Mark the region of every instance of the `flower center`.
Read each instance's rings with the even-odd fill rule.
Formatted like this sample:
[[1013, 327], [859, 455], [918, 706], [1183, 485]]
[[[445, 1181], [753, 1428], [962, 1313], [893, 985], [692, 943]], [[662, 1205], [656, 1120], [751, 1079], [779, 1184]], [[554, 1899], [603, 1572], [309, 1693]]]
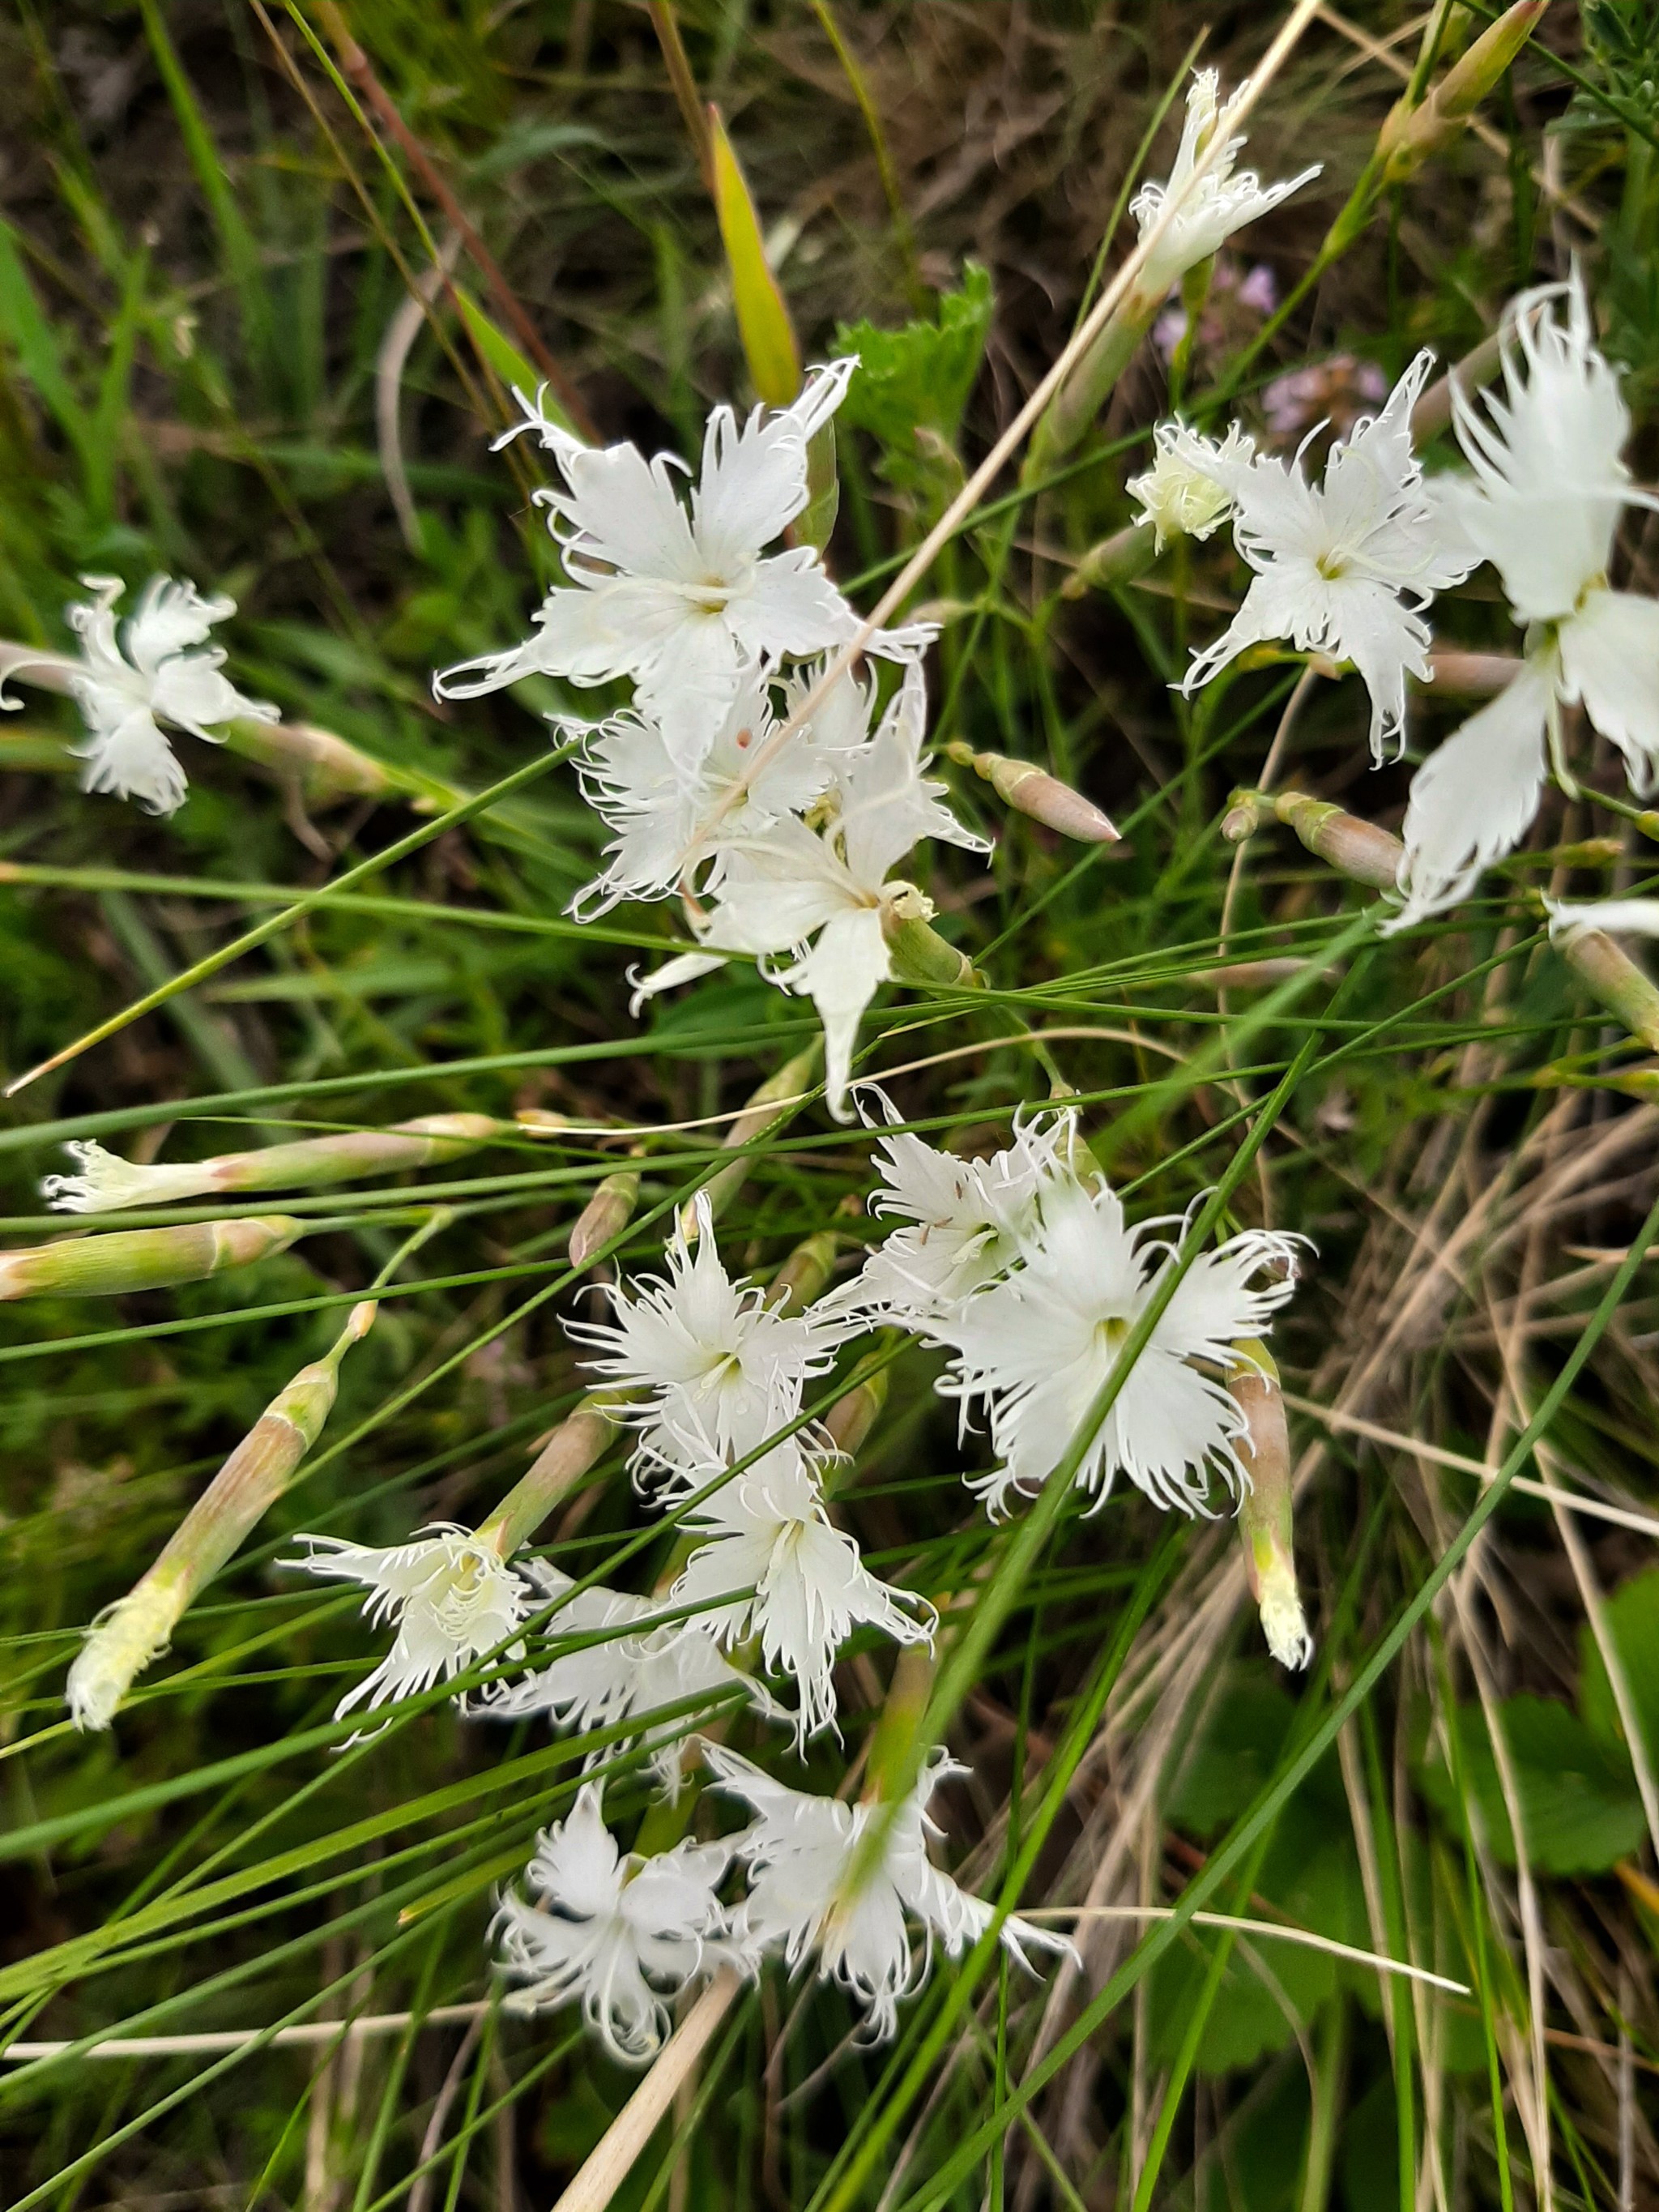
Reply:
[[1348, 573], [1350, 563], [1347, 555], [1335, 550], [1328, 550], [1318, 555], [1316, 564], [1318, 572], [1325, 580], [1333, 581], [1340, 580]]
[[1097, 1322], [1095, 1332], [1098, 1343], [1115, 1357], [1125, 1340], [1131, 1327], [1131, 1317], [1126, 1315], [1113, 1315]]

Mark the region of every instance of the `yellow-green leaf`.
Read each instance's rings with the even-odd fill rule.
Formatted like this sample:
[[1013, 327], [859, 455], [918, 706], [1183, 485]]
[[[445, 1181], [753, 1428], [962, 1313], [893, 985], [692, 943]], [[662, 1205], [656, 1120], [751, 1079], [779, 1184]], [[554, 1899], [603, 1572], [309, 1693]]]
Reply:
[[756, 394], [769, 405], [783, 408], [799, 395], [802, 377], [799, 351], [787, 304], [766, 259], [757, 213], [718, 111], [711, 106], [709, 114], [716, 212], [731, 274], [738, 330]]
[[[509, 389], [515, 389], [531, 398], [545, 384], [534, 367], [489, 317], [463, 285], [452, 279], [450, 286], [469, 335], [480, 357]], [[538, 404], [547, 419], [579, 435], [555, 396], [544, 388]]]

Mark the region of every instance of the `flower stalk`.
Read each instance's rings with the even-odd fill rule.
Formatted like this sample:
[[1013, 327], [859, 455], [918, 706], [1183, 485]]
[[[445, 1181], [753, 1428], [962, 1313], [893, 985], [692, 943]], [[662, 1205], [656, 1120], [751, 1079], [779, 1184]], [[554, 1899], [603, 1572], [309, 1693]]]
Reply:
[[138, 1675], [167, 1650], [177, 1622], [208, 1582], [223, 1566], [288, 1486], [319, 1437], [337, 1396], [340, 1366], [348, 1350], [367, 1334], [376, 1316], [377, 1303], [370, 1297], [353, 1306], [342, 1334], [326, 1354], [301, 1370], [273, 1401], [222, 1465], [141, 1580], [95, 1622], [69, 1674], [65, 1695], [76, 1727], [84, 1731], [106, 1729]]
[[275, 1215], [72, 1238], [0, 1255], [0, 1301], [33, 1296], [112, 1296], [198, 1281], [233, 1267], [246, 1266], [285, 1249], [303, 1233], [307, 1224], [294, 1217]]
[[[823, 1048], [821, 1036], [794, 1055], [754, 1091], [723, 1139], [723, 1150], [734, 1151], [749, 1146], [774, 1131], [817, 1085]], [[708, 1199], [712, 1217], [717, 1219], [746, 1182], [751, 1163], [746, 1157], [717, 1170], [701, 1193]], [[687, 1201], [678, 1218], [688, 1243], [694, 1243], [699, 1233], [695, 1201]]]

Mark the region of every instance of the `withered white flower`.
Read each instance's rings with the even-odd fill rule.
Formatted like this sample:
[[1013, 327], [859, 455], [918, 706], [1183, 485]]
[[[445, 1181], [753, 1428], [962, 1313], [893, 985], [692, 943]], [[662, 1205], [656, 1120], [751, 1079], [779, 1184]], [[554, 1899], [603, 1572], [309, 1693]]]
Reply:
[[[821, 1977], [839, 1982], [866, 2012], [863, 2039], [881, 2043], [896, 2032], [898, 2002], [926, 1983], [936, 1942], [953, 1959], [963, 1954], [991, 1925], [994, 1906], [964, 1891], [927, 1857], [927, 1838], [941, 1832], [927, 1815], [927, 1805], [941, 1781], [966, 1771], [939, 1748], [931, 1752], [915, 1790], [886, 1823], [880, 1856], [866, 1870], [859, 1866], [865, 1837], [884, 1808], [791, 1790], [726, 1747], [706, 1743], [702, 1755], [721, 1789], [747, 1802], [758, 1817], [731, 1845], [748, 1871], [748, 1894], [731, 1917], [732, 1939], [752, 1956], [780, 1949], [792, 1971], [815, 1952]], [[1010, 1916], [1000, 1940], [1028, 1972], [1027, 1947], [1068, 1952], [1069, 1942]], [[906, 1914], [921, 1923], [923, 1942], [914, 1948]]]
[[[923, 838], [939, 838], [977, 852], [988, 849], [983, 840], [962, 828], [941, 800], [945, 787], [923, 776], [926, 693], [920, 667], [911, 664], [872, 740], [861, 749], [835, 754], [829, 818], [818, 830], [790, 816], [765, 830], [739, 830], [721, 840], [722, 870], [708, 917], [697, 931], [703, 951], [675, 962], [639, 986], [644, 996], [702, 971], [712, 955], [738, 951], [761, 956], [762, 972], [784, 990], [811, 997], [824, 1028], [827, 1103], [836, 1119], [851, 1118], [846, 1094], [859, 1022], [878, 987], [892, 975], [887, 930], [908, 918], [931, 918], [933, 905], [912, 883], [890, 875], [901, 860]], [[787, 967], [767, 964], [786, 953], [795, 956]]]
[[1180, 689], [1190, 696], [1254, 644], [1277, 639], [1353, 664], [1370, 693], [1370, 747], [1377, 763], [1403, 742], [1407, 675], [1427, 678], [1430, 631], [1421, 615], [1435, 593], [1468, 575], [1479, 556], [1443, 526], [1412, 446], [1410, 416], [1434, 359], [1425, 349], [1413, 362], [1377, 417], [1362, 419], [1347, 439], [1332, 445], [1321, 485], [1308, 482], [1302, 457], [1211, 454], [1215, 482], [1235, 501], [1234, 543], [1255, 574], [1237, 615], [1221, 635], [1195, 655]]
[[1575, 902], [1554, 899], [1546, 895], [1543, 899], [1552, 941], [1582, 928], [1650, 938], [1659, 937], [1659, 899], [1639, 897]]
[[[875, 1163], [884, 1183], [870, 1201], [870, 1212], [902, 1221], [869, 1255], [858, 1277], [828, 1303], [919, 1326], [945, 1312], [1017, 1265], [1036, 1221], [1040, 1197], [1054, 1178], [1067, 1176], [1076, 1117], [1065, 1112], [1034, 1117], [1017, 1125], [1012, 1145], [984, 1159], [966, 1159], [936, 1148], [913, 1133], [890, 1127], [877, 1146]], [[900, 1118], [883, 1094], [869, 1086], [891, 1123]]]
[[1207, 539], [1234, 512], [1234, 495], [1218, 480], [1215, 465], [1245, 465], [1255, 457], [1254, 441], [1237, 422], [1230, 426], [1224, 440], [1217, 442], [1176, 418], [1155, 425], [1153, 465], [1148, 471], [1127, 480], [1125, 489], [1142, 509], [1135, 522], [1152, 527], [1158, 553], [1173, 538]]
[[[808, 503], [807, 446], [839, 406], [857, 361], [848, 358], [816, 371], [791, 407], [769, 412], [757, 407], [741, 425], [729, 407], [716, 407], [707, 422], [700, 476], [686, 508], [675, 489], [678, 458], [662, 453], [648, 462], [632, 443], [590, 449], [528, 405], [526, 422], [555, 458], [564, 487], [542, 495], [570, 582], [550, 590], [535, 618], [537, 633], [523, 645], [450, 668], [434, 680], [441, 697], [473, 698], [536, 672], [587, 686], [623, 677], [635, 681], [638, 707], [657, 724], [674, 759], [695, 769], [715, 738], [746, 672], [841, 647], [858, 633], [858, 618], [809, 546], [765, 553]], [[876, 633], [867, 649], [902, 658], [926, 645], [930, 629]]]
[[[1179, 1246], [1149, 1233], [1169, 1221], [1127, 1226], [1121, 1200], [1105, 1184], [1066, 1182], [1046, 1191], [1020, 1267], [930, 1325], [930, 1334], [956, 1355], [942, 1393], [988, 1406], [998, 1468], [972, 1484], [994, 1514], [1007, 1510], [1013, 1492], [1035, 1493], [1060, 1462], [1089, 1409], [1113, 1372], [1126, 1339], [1177, 1258]], [[1238, 1341], [1265, 1335], [1273, 1313], [1292, 1295], [1297, 1237], [1249, 1230], [1194, 1258], [1088, 1449], [1074, 1482], [1102, 1504], [1120, 1472], [1161, 1506], [1200, 1512], [1213, 1474], [1236, 1488], [1245, 1480], [1235, 1446], [1244, 1419], [1220, 1377], [1239, 1367]], [[1251, 1279], [1272, 1264], [1285, 1269], [1283, 1279], [1255, 1285]]]
[[[1233, 133], [1233, 123], [1249, 88], [1246, 79], [1224, 104], [1218, 102], [1219, 76], [1212, 70], [1195, 70], [1188, 89], [1182, 138], [1167, 181], [1144, 184], [1130, 205], [1144, 238], [1168, 207], [1171, 211], [1169, 225], [1152, 250], [1137, 284], [1141, 291], [1160, 299], [1190, 270], [1215, 253], [1234, 233], [1262, 216], [1322, 173], [1316, 163], [1288, 179], [1265, 187], [1254, 172], [1235, 173], [1235, 162], [1246, 143], [1244, 133]], [[1194, 177], [1198, 164], [1217, 136], [1227, 143], [1204, 176]]]
[[616, 2059], [635, 2066], [651, 2059], [669, 2030], [668, 2002], [710, 1964], [737, 1960], [722, 1938], [726, 1919], [715, 1892], [731, 1859], [729, 1844], [684, 1842], [653, 1857], [622, 1853], [603, 1820], [600, 1788], [584, 1784], [569, 1816], [543, 1832], [526, 1875], [536, 1901], [509, 1894], [501, 1901], [492, 1931], [501, 1939], [500, 1963], [507, 1975], [529, 1984], [506, 2001], [514, 2010], [534, 2011], [580, 1998], [585, 2020]]
[[226, 596], [204, 599], [193, 584], [156, 575], [145, 585], [131, 615], [118, 629], [114, 607], [125, 587], [120, 580], [91, 575], [81, 579], [94, 598], [67, 609], [67, 618], [82, 640], [80, 658], [69, 673], [69, 685], [89, 732], [87, 742], [73, 749], [84, 763], [82, 789], [132, 799], [162, 817], [176, 811], [186, 794], [187, 779], [161, 726], [163, 722], [210, 743], [223, 743], [216, 728], [234, 720], [276, 720], [277, 708], [244, 697], [220, 672], [226, 656], [222, 647], [203, 648], [213, 625], [235, 612], [235, 602]]
[[805, 1382], [827, 1372], [853, 1324], [817, 1307], [795, 1315], [777, 1312], [758, 1284], [733, 1280], [718, 1255], [708, 1196], [699, 1193], [694, 1208], [698, 1233], [693, 1246], [681, 1223], [666, 1249], [667, 1272], [609, 1289], [615, 1322], [568, 1322], [570, 1334], [600, 1354], [586, 1363], [593, 1372], [623, 1390], [640, 1394], [640, 1402], [616, 1409], [641, 1430], [635, 1469], [659, 1472], [674, 1488], [684, 1488], [685, 1438], [704, 1438], [719, 1462], [752, 1451], [799, 1411]]
[[661, 1621], [665, 1602], [596, 1586], [577, 1590], [572, 1578], [547, 1561], [527, 1560], [520, 1570], [543, 1598], [559, 1603], [544, 1632], [551, 1639], [586, 1639], [517, 1677], [489, 1684], [471, 1706], [481, 1717], [506, 1719], [544, 1713], [554, 1725], [586, 1734], [636, 1723], [634, 1732], [590, 1754], [591, 1760], [606, 1759], [636, 1741], [651, 1749], [658, 1784], [671, 1798], [678, 1792], [683, 1741], [699, 1721], [696, 1711], [653, 1723], [653, 1716], [686, 1701], [741, 1687], [750, 1705], [768, 1717], [784, 1717], [761, 1683], [732, 1666], [707, 1625], [698, 1620]]
[[[1552, 757], [1564, 786], [1573, 786], [1563, 755], [1562, 708], [1582, 703], [1589, 722], [1620, 751], [1632, 790], [1644, 796], [1659, 772], [1659, 601], [1611, 590], [1607, 580], [1619, 518], [1626, 504], [1659, 505], [1634, 485], [1622, 455], [1632, 426], [1615, 371], [1596, 346], [1589, 303], [1579, 276], [1565, 287], [1540, 287], [1514, 300], [1504, 318], [1504, 392], [1474, 399], [1453, 391], [1455, 432], [1473, 471], [1471, 479], [1437, 479], [1448, 536], [1498, 568], [1516, 623], [1526, 627], [1525, 660], [1511, 683], [1431, 754], [1414, 777], [1405, 824], [1404, 909], [1388, 927], [1401, 928], [1466, 896], [1486, 866], [1515, 848], [1534, 817]], [[1565, 294], [1565, 319], [1545, 311]]]
[[295, 1540], [311, 1548], [307, 1555], [277, 1563], [324, 1578], [356, 1582], [367, 1589], [362, 1613], [374, 1626], [395, 1623], [395, 1639], [385, 1660], [343, 1698], [335, 1711], [338, 1719], [362, 1705], [372, 1711], [455, 1678], [504, 1642], [536, 1607], [535, 1594], [519, 1572], [469, 1530], [453, 1524], [436, 1524], [404, 1545], [378, 1549], [326, 1535], [303, 1534]]
[[[626, 709], [588, 732], [576, 767], [587, 799], [614, 833], [604, 872], [572, 901], [573, 913], [599, 915], [623, 899], [653, 899], [669, 895], [711, 860], [718, 869], [721, 841], [807, 811], [835, 777], [835, 756], [866, 741], [870, 696], [850, 675], [839, 681], [811, 720], [774, 754], [725, 813], [720, 810], [751, 760], [764, 750], [776, 726], [769, 683], [753, 671], [745, 672], [708, 752], [690, 769], [678, 757], [661, 726], [643, 712]], [[786, 696], [800, 692], [799, 678], [786, 686]]]
[[211, 1168], [201, 1163], [144, 1164], [128, 1160], [91, 1139], [68, 1141], [64, 1147], [79, 1170], [74, 1174], [52, 1173], [41, 1179], [41, 1194], [54, 1210], [81, 1213], [168, 1203], [199, 1195], [215, 1187]]
[[[865, 1567], [856, 1540], [832, 1524], [823, 1500], [817, 1462], [793, 1437], [728, 1480], [684, 1516], [683, 1533], [699, 1542], [670, 1594], [673, 1605], [707, 1607], [696, 1617], [728, 1647], [757, 1634], [765, 1667], [788, 1673], [798, 1684], [797, 1742], [834, 1723], [836, 1710], [833, 1674], [836, 1652], [857, 1626], [872, 1626], [901, 1644], [930, 1643], [936, 1617], [925, 1599], [882, 1583]], [[700, 1487], [720, 1471], [712, 1459], [694, 1472]]]

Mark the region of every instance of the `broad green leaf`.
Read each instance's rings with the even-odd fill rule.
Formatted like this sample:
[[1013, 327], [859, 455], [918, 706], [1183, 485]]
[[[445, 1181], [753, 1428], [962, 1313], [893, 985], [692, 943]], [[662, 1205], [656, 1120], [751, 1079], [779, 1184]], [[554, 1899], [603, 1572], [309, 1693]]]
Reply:
[[[1540, 1872], [1560, 1875], [1601, 1872], [1638, 1846], [1644, 1830], [1643, 1813], [1627, 1762], [1598, 1737], [1563, 1704], [1524, 1695], [1507, 1701], [1498, 1710], [1508, 1749], [1515, 1767], [1529, 1859]], [[1483, 1715], [1474, 1706], [1461, 1709], [1458, 1718], [1463, 1761], [1493, 1852], [1506, 1864], [1515, 1863], [1514, 1843]], [[1457, 1817], [1452, 1784], [1443, 1763], [1425, 1767], [1420, 1778], [1426, 1796], [1454, 1823]]]
[[955, 444], [962, 416], [981, 362], [994, 308], [991, 280], [986, 270], [970, 262], [964, 266], [962, 289], [939, 296], [934, 321], [915, 320], [896, 330], [883, 329], [867, 321], [838, 325], [834, 343], [836, 354], [856, 353], [860, 362], [841, 411], [843, 418], [871, 432], [901, 468], [916, 460], [916, 429], [930, 430], [948, 444]]
[[548, 419], [577, 434], [552, 392], [527, 359], [501, 331], [462, 284], [452, 279], [450, 285], [468, 333], [479, 356], [509, 389], [533, 398]]
[[[1650, 1759], [1659, 1761], [1659, 1567], [1634, 1577], [1606, 1601], [1605, 1613], [1609, 1636], [1622, 1663]], [[1622, 1748], [1626, 1737], [1605, 1665], [1587, 1624], [1580, 1632], [1582, 1667], [1578, 1709], [1587, 1728], [1601, 1744]]]
[[774, 408], [788, 406], [799, 393], [802, 376], [799, 351], [787, 307], [766, 258], [758, 216], [717, 108], [709, 109], [716, 211], [731, 276], [738, 329], [750, 377], [759, 398]]

